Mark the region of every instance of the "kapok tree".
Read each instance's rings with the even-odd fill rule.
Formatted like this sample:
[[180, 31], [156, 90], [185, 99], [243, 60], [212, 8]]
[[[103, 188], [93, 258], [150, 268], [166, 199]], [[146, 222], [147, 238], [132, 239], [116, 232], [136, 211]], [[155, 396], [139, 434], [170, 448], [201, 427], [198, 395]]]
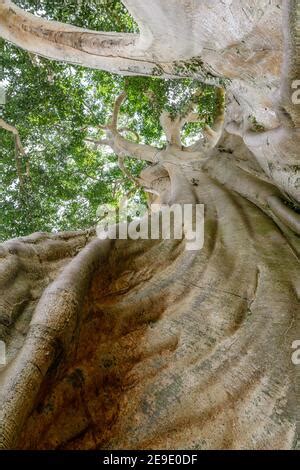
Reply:
[[299, 2], [295, 0], [273, 3], [257, 0], [246, 3], [235, 1], [172, 2], [132, 0], [124, 2], [139, 25], [140, 34], [98, 33], [48, 21], [24, 12], [7, 0], [0, 1], [1, 36], [37, 54], [121, 73], [157, 75], [164, 77], [193, 76], [218, 83], [223, 78], [229, 79], [226, 87], [227, 103], [224, 130], [222, 114], [204, 139], [189, 147], [181, 146], [180, 131], [185, 122], [199, 119], [192, 108], [186, 115], [173, 117], [163, 114], [161, 121], [169, 144], [162, 150], [127, 140], [117, 125], [117, 117], [123, 96], [117, 100], [113, 117], [100, 144], [110, 145], [121, 160], [128, 156], [145, 160], [150, 163], [138, 181], [163, 203], [184, 202], [203, 203], [205, 207], [205, 242], [202, 250], [185, 251], [185, 240], [98, 240], [93, 231], [52, 235], [40, 234], [6, 242], [1, 246], [2, 266], [1, 279], [2, 295], [1, 334], [8, 346], [8, 364], [1, 374], [1, 426], [0, 441], [3, 448], [217, 448], [292, 448], [297, 446], [299, 431], [299, 373], [292, 355], [299, 334], [299, 107], [297, 93], [299, 74]]

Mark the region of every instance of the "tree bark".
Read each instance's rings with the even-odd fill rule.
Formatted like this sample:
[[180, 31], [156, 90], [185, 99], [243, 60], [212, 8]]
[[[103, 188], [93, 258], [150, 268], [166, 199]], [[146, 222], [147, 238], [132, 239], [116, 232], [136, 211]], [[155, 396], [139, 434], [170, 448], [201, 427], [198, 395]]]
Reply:
[[[187, 118], [193, 121], [198, 117], [193, 113], [170, 120], [166, 114], [161, 119], [169, 144], [162, 150], [127, 140], [118, 128], [118, 114], [124, 95], [116, 104], [112, 119], [106, 127], [107, 137], [101, 144], [110, 145], [120, 158], [138, 158], [150, 163], [138, 180], [153, 191], [150, 201], [165, 204], [203, 203], [205, 207], [205, 241], [202, 250], [186, 251], [186, 240], [98, 240], [92, 232], [52, 235], [40, 234], [1, 245], [2, 257], [0, 283], [3, 293], [3, 306], [0, 314], [1, 334], [7, 345], [8, 363], [0, 374], [1, 447], [29, 449], [230, 449], [290, 449], [299, 447], [300, 403], [300, 368], [291, 361], [293, 342], [300, 339], [299, 306], [299, 203], [299, 107], [291, 100], [291, 84], [299, 76], [299, 2], [254, 0], [246, 2], [203, 1], [199, 2], [126, 0], [126, 5], [139, 24], [140, 36], [114, 35], [107, 46], [105, 35], [45, 21], [23, 13], [6, 0], [0, 2], [1, 35], [34, 53], [117, 72], [153, 75], [158, 68], [162, 77], [197, 76], [206, 81], [208, 71], [215, 76], [232, 80], [226, 85], [226, 111], [195, 145], [187, 148], [181, 145], [180, 132]], [[188, 66], [196, 56], [198, 66], [193, 70]]]

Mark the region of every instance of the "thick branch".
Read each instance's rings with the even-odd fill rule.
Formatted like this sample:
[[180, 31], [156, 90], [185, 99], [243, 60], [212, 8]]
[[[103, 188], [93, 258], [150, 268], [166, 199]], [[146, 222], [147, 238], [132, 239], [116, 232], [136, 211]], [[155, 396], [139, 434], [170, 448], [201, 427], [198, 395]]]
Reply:
[[118, 133], [112, 134], [112, 141], [110, 145], [114, 152], [119, 156], [129, 156], [140, 160], [147, 161], [152, 163], [155, 162], [155, 157], [159, 150], [159, 149], [150, 145], [136, 143], [126, 139]]
[[181, 131], [184, 125], [188, 122], [196, 122], [202, 119], [199, 114], [194, 112], [194, 109], [196, 104], [195, 100], [202, 94], [202, 90], [198, 89], [191, 98], [189, 106], [184, 115], [179, 115], [174, 118], [168, 112], [164, 111], [161, 113], [160, 120], [161, 125], [166, 135], [168, 143], [171, 145], [174, 145], [181, 149], [183, 145], [181, 139]]
[[[28, 52], [51, 59], [103, 70], [124, 75], [158, 76], [158, 72], [163, 78], [169, 78], [193, 76], [206, 83], [217, 84], [219, 80], [206, 70], [202, 63], [193, 71], [186, 69], [183, 62], [183, 67], [179, 68], [172, 61], [177, 60], [185, 60], [198, 55], [193, 49], [195, 45], [201, 49], [200, 41], [195, 38], [186, 45], [187, 34], [181, 35], [184, 31], [182, 20], [180, 31], [170, 22], [169, 27], [171, 34], [167, 36], [167, 40], [161, 41], [160, 34], [155, 28], [161, 28], [162, 22], [160, 18], [164, 18], [164, 22], [171, 20], [168, 9], [161, 5], [159, 0], [152, 0], [149, 5], [144, 2], [130, 1], [123, 1], [138, 23], [140, 34], [108, 32], [97, 32], [54, 21], [44, 19], [24, 11], [9, 0], [0, 0], [0, 36]], [[189, 23], [191, 15], [184, 15], [183, 6], [179, 4], [175, 7], [180, 9], [179, 17]], [[183, 51], [179, 51], [181, 42]], [[172, 47], [175, 40], [177, 47]], [[153, 14], [153, 7], [156, 14]]]
[[[141, 160], [142, 160], [154, 163], [156, 154], [159, 152], [159, 149], [150, 145], [142, 144], [135, 142], [130, 141], [126, 139], [116, 130], [108, 130], [106, 139], [101, 139], [86, 137], [85, 141], [95, 144], [96, 146], [100, 146], [105, 145], [111, 147], [115, 154], [122, 157], [127, 156]], [[120, 131], [127, 130], [127, 128], [121, 128]], [[136, 134], [133, 130], [129, 130], [135, 134]]]
[[[9, 0], [0, 0], [0, 23], [1, 27], [0, 34], [3, 38], [32, 53], [56, 60], [69, 62], [120, 73], [122, 69], [125, 71], [131, 67], [139, 65], [139, 61], [133, 58], [139, 36], [131, 33], [97, 32], [84, 29], [70, 25], [41, 18], [24, 11]], [[141, 70], [148, 66], [150, 72], [154, 64], [141, 63]]]
[[181, 129], [183, 124], [182, 122], [182, 118], [179, 116], [174, 117], [176, 118], [172, 118], [170, 114], [168, 112], [164, 111], [163, 111], [160, 117], [160, 122], [163, 129], [165, 133], [167, 140], [170, 145], [174, 145], [180, 148], [182, 147], [181, 136], [180, 137]]

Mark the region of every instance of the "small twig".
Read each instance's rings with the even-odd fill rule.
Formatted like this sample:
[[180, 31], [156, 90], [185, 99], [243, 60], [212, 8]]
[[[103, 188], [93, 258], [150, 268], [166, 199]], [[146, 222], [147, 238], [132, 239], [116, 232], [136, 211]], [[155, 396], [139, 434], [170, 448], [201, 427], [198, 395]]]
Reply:
[[114, 104], [113, 114], [112, 117], [111, 121], [110, 126], [112, 129], [116, 129], [117, 127], [118, 116], [119, 114], [122, 103], [123, 103], [127, 96], [125, 92], [123, 91], [117, 98]]
[[[15, 156], [16, 168], [20, 185], [21, 189], [22, 188], [24, 184], [24, 180], [22, 172], [22, 164], [20, 156], [21, 155], [22, 157], [26, 157], [26, 153], [22, 144], [19, 133], [16, 127], [12, 125], [9, 124], [1, 118], [0, 119], [0, 127], [5, 130], [12, 133], [14, 137], [15, 149]], [[26, 173], [28, 177], [30, 173], [29, 165], [29, 161], [27, 160], [26, 160]]]
[[108, 140], [106, 139], [99, 140], [91, 138], [85, 138], [86, 143], [87, 142], [94, 143], [96, 146], [107, 145], [109, 146], [110, 144]]

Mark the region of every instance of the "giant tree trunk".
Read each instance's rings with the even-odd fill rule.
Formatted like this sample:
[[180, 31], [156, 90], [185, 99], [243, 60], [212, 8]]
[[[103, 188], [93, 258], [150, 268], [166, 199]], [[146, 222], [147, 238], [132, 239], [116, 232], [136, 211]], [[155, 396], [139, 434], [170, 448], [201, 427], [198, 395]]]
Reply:
[[[152, 200], [167, 203], [203, 203], [205, 207], [205, 242], [202, 250], [188, 252], [185, 240], [107, 240], [101, 241], [89, 232], [54, 236], [38, 235], [2, 244], [1, 284], [4, 302], [0, 315], [2, 334], [8, 347], [8, 365], [0, 374], [1, 429], [0, 444], [3, 448], [69, 448], [73, 449], [118, 448], [231, 448], [272, 449], [296, 447], [299, 438], [300, 408], [300, 372], [291, 360], [293, 342], [300, 339], [299, 316], [299, 252], [300, 216], [295, 208], [299, 207], [299, 109], [290, 96], [291, 86], [299, 75], [299, 1], [274, 2], [254, 0], [244, 9], [241, 1], [168, 2], [167, 9], [157, 0], [150, 2], [127, 0], [126, 4], [139, 22], [142, 37], [132, 39], [130, 52], [126, 51], [128, 36], [118, 39], [125, 49], [106, 59], [95, 37], [87, 44], [93, 51], [75, 53], [69, 43], [56, 45], [56, 41], [72, 41], [72, 34], [55, 34], [62, 25], [35, 26], [31, 18], [20, 33], [12, 8], [3, 23], [3, 36], [32, 51], [54, 58], [81, 62], [93, 66], [114, 63], [114, 70], [121, 71], [120, 54], [135, 62], [133, 73], [153, 73], [153, 57], [157, 58], [162, 74], [180, 74], [174, 60], [188, 60], [195, 56], [204, 61], [206, 70], [232, 80], [227, 86], [226, 129], [219, 140], [223, 119], [214, 130], [208, 130], [207, 141], [183, 149], [179, 136], [185, 117], [172, 122], [162, 115], [162, 123], [168, 139], [168, 147], [161, 151], [129, 142], [117, 132], [117, 106], [104, 143], [110, 145], [121, 158], [129, 154], [152, 164], [141, 175], [140, 182], [155, 192]], [[165, 18], [166, 40], [161, 40], [162, 32], [159, 18]], [[254, 132], [252, 119], [265, 127], [264, 132]], [[153, 15], [154, 5], [165, 14]], [[4, 13], [8, 1], [2, 0], [0, 7]], [[44, 38], [38, 43], [34, 40], [36, 33]], [[43, 49], [33, 49], [33, 44], [39, 44]], [[173, 46], [178, 37], [181, 47]]]

